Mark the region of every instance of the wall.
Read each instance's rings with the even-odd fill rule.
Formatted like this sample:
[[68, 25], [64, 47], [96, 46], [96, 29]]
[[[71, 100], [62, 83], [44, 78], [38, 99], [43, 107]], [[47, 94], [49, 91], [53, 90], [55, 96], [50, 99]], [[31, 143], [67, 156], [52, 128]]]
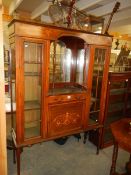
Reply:
[[[127, 47], [131, 49], [131, 41], [119, 39], [118, 51], [119, 50], [120, 50], [122, 46], [123, 45], [127, 44]], [[115, 49], [116, 48], [116, 44], [114, 43], [118, 40], [115, 38], [114, 37], [112, 45], [112, 49]]]

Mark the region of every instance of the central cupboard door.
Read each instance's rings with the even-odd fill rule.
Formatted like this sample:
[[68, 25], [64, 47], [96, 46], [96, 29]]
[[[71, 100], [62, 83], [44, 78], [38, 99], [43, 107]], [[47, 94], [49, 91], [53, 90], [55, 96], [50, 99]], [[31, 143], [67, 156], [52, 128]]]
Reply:
[[80, 131], [82, 128], [82, 119], [84, 107], [84, 103], [82, 102], [73, 102], [75, 103], [69, 102], [71, 103], [60, 104], [52, 106], [50, 104], [49, 109], [49, 116], [50, 120], [49, 127], [49, 136], [55, 136], [62, 135], [62, 136], [72, 133], [70, 132]]

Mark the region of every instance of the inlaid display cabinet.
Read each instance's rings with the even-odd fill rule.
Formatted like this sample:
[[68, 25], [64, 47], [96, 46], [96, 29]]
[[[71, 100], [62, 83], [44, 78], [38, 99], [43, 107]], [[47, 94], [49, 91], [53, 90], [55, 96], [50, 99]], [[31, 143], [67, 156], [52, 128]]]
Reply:
[[96, 129], [101, 124], [105, 107], [106, 89], [109, 63], [112, 38], [101, 34], [89, 33], [83, 31], [52, 26], [48, 26], [44, 24], [37, 23], [17, 20], [13, 20], [9, 25], [11, 53], [11, 72], [10, 76], [11, 100], [13, 104], [16, 104], [16, 111], [14, 110], [12, 104], [12, 134], [14, 143], [16, 148], [17, 166], [18, 175], [20, 174], [20, 154], [23, 147], [44, 141], [51, 140], [69, 135], [89, 131], [87, 130]]
[[97, 135], [98, 135], [97, 132], [99, 131], [90, 131], [89, 139], [97, 145], [100, 144], [100, 147], [103, 148], [113, 144], [113, 138], [112, 133], [110, 127], [111, 123], [126, 117], [126, 118], [131, 117], [131, 72], [127, 71], [129, 72], [109, 72], [108, 79], [107, 90], [105, 110], [103, 121], [103, 128], [102, 128], [100, 137], [101, 143], [98, 142]]

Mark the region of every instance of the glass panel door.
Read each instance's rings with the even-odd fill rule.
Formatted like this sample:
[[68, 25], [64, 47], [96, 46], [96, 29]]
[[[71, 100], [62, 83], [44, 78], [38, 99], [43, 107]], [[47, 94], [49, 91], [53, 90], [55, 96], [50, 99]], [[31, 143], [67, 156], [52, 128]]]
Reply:
[[41, 81], [42, 75], [42, 44], [30, 42], [24, 42], [24, 120], [25, 136], [24, 134], [25, 139], [37, 136], [40, 136], [41, 132], [40, 133], [41, 123], [41, 89], [42, 79]]
[[100, 110], [100, 103], [101, 93], [103, 77], [104, 73], [105, 59], [106, 49], [96, 48], [95, 51], [94, 61], [93, 76], [92, 84], [91, 99], [90, 117], [90, 121], [89, 119], [90, 124], [97, 123], [98, 121], [99, 114]]

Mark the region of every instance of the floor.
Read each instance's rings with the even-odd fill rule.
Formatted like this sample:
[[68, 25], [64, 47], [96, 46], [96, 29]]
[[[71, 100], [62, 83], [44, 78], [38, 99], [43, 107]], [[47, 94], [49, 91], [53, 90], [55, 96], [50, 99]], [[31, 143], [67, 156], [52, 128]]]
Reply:
[[[45, 143], [33, 145], [32, 147], [26, 147], [21, 155], [21, 175], [109, 175], [111, 163], [112, 151], [112, 146], [104, 149], [100, 151], [99, 155], [96, 155], [96, 148], [91, 142], [87, 141], [86, 144], [83, 144], [83, 138], [78, 141], [74, 136], [70, 136], [64, 145], [60, 145], [53, 141], [43, 142]], [[117, 164], [117, 171], [120, 172], [124, 172], [124, 167], [129, 158], [129, 154], [126, 152], [120, 149]], [[11, 150], [8, 150], [8, 175], [17, 175], [16, 170], [16, 166], [13, 162], [13, 155]]]

